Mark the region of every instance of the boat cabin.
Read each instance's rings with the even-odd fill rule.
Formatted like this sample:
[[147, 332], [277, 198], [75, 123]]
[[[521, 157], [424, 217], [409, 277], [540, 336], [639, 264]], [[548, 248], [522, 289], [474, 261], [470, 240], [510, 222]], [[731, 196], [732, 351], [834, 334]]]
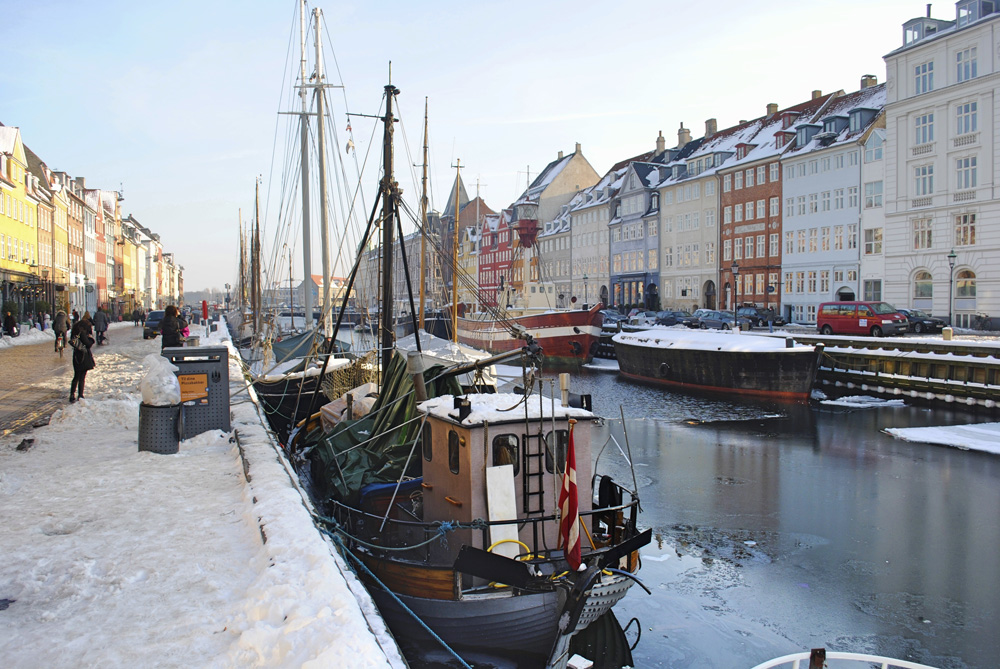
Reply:
[[[489, 527], [488, 544], [480, 547], [508, 557], [557, 549], [559, 543], [558, 500], [566, 463], [571, 418], [576, 420], [573, 431], [580, 513], [591, 510], [592, 491], [591, 436], [594, 415], [590, 411], [564, 406], [548, 397], [500, 393], [486, 395], [473, 393], [465, 397], [444, 396], [423, 402], [418, 408], [428, 415], [421, 434], [423, 522], [450, 521], [469, 523], [481, 518], [492, 522], [517, 519], [523, 522]], [[478, 546], [482, 541], [475, 530], [460, 530], [455, 541], [448, 542], [455, 554], [462, 543]], [[545, 517], [551, 520], [536, 523], [523, 521]]]

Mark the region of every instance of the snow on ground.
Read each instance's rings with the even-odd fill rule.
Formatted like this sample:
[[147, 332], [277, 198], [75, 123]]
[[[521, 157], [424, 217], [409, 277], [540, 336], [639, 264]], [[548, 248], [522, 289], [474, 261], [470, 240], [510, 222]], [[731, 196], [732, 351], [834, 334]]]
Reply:
[[[4, 335], [0, 336], [0, 349], [16, 346], [30, 345], [47, 342], [52, 342], [54, 339], [54, 331], [50, 329], [40, 330], [37, 326], [33, 327], [28, 327], [26, 323], [20, 326], [20, 335], [14, 338]], [[117, 329], [121, 327], [132, 326], [132, 322], [109, 323], [109, 330]]]
[[916, 428], [886, 428], [885, 432], [902, 440], [949, 446], [967, 450], [976, 450], [994, 454], [1000, 454], [1000, 423], [982, 423], [966, 425]]
[[868, 408], [894, 406], [905, 406], [905, 401], [900, 399], [884, 399], [872, 396], [846, 396], [835, 399], [822, 399], [814, 392], [813, 399], [821, 399], [821, 403], [825, 405], [853, 408]]
[[[295, 478], [277, 454], [243, 386], [237, 362], [230, 363], [234, 429], [238, 430], [249, 473], [249, 483], [235, 438], [221, 431], [207, 432], [181, 443], [178, 455], [138, 452], [137, 439], [142, 357], [159, 349], [159, 343], [139, 340], [97, 354], [98, 367], [87, 375], [87, 398], [54, 413], [49, 426], [0, 440], [0, 619], [0, 653], [4, 667], [145, 666], [290, 667], [400, 667], [404, 665], [365, 591], [313, 525]], [[223, 344], [223, 333], [204, 334], [202, 344]], [[35, 440], [26, 451], [15, 450], [24, 436]]]

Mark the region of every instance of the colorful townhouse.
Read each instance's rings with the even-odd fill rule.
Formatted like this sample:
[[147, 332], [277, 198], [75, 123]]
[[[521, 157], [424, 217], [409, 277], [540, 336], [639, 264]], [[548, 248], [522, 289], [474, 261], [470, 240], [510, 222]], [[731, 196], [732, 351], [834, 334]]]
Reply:
[[37, 270], [37, 201], [29, 194], [27, 186], [29, 182], [28, 162], [19, 128], [0, 125], [0, 292], [4, 311], [10, 311], [15, 318], [23, 319], [33, 300], [35, 284], [33, 265]]

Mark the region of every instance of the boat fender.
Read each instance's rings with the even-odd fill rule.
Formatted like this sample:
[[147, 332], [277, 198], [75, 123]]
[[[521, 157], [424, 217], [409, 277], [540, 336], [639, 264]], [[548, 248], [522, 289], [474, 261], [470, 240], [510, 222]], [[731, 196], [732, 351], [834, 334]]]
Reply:
[[581, 344], [576, 341], [571, 341], [570, 344], [575, 355], [579, 355], [583, 353], [583, 349]]
[[573, 329], [574, 333], [579, 334], [581, 334], [581, 330], [576, 326], [574, 326]]
[[559, 619], [559, 631], [564, 635], [572, 634], [576, 631], [576, 627], [583, 612], [593, 583], [600, 575], [602, 570], [595, 566], [588, 566], [584, 572], [580, 573], [568, 597], [562, 613]]
[[666, 362], [660, 363], [659, 371], [660, 375], [664, 377], [668, 376], [670, 367]]

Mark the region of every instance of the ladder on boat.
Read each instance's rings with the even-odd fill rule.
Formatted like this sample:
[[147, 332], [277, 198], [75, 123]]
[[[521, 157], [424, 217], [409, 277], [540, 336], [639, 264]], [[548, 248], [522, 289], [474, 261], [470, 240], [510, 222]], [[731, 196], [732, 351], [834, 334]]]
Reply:
[[544, 513], [544, 495], [545, 459], [546, 447], [542, 433], [523, 435], [523, 471], [522, 506], [524, 514]]

